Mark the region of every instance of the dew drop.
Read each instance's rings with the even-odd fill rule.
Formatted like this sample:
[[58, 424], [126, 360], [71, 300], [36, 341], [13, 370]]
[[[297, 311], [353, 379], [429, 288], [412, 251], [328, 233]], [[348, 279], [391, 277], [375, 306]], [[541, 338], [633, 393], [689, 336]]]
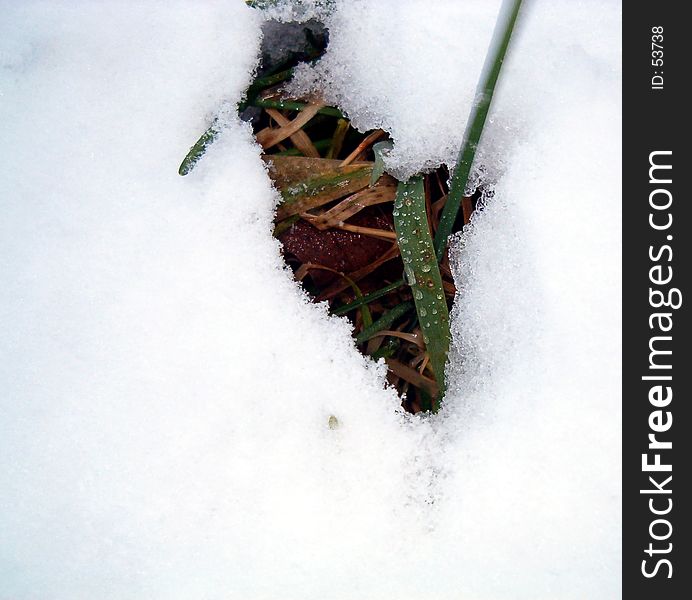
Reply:
[[423, 306], [420, 310], [420, 316], [423, 317], [427, 316], [427, 312], [425, 308]]
[[431, 270], [431, 266], [428, 264], [424, 264], [421, 268], [422, 271], [427, 273], [428, 272]]
[[[421, 291], [419, 290], [415, 290], [414, 293], [414, 298], [417, 300], [421, 300], [423, 297], [423, 295]], [[415, 277], [414, 275], [414, 279], [413, 283], [415, 283]]]

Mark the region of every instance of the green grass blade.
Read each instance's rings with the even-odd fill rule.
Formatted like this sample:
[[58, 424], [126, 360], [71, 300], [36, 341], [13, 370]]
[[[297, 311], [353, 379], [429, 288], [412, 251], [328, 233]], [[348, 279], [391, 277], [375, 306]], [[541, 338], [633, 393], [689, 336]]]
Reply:
[[[274, 108], [280, 110], [289, 110], [300, 111], [306, 108], [308, 104], [301, 102], [286, 100], [274, 100], [257, 98], [248, 103], [251, 105], [264, 108]], [[318, 114], [340, 118], [344, 118], [342, 112], [335, 108], [325, 106], [318, 111]]]
[[289, 229], [294, 224], [300, 219], [300, 215], [294, 215], [277, 223], [274, 228], [273, 232], [273, 236], [277, 237]]
[[363, 329], [355, 338], [357, 344], [359, 345], [367, 341], [381, 331], [386, 329], [390, 329], [393, 323], [413, 309], [413, 304], [410, 302], [405, 302], [398, 305], [385, 313], [369, 327]]
[[353, 301], [337, 308], [332, 311], [332, 314], [339, 316], [344, 315], [353, 310], [380, 298], [397, 289], [405, 283], [403, 279], [394, 282], [378, 290], [366, 294], [361, 298], [357, 298]]
[[372, 148], [375, 158], [373, 170], [371, 177], [370, 184], [371, 187], [375, 185], [385, 171], [384, 156], [388, 154], [394, 146], [391, 140], [385, 140], [374, 144]]
[[215, 119], [211, 126], [207, 129], [197, 141], [190, 149], [188, 153], [183, 160], [178, 171], [179, 175], [184, 176], [188, 174], [195, 166], [201, 157], [206, 151], [208, 146], [212, 144], [219, 132], [216, 126], [218, 121]]
[[459, 210], [488, 113], [492, 100], [495, 88], [522, 2], [522, 0], [507, 0], [500, 12], [477, 90], [476, 101], [470, 115], [456, 167], [452, 176], [448, 197], [442, 212], [435, 239], [435, 249], [438, 260], [442, 259]]
[[289, 68], [281, 71], [256, 78], [249, 87], [246, 93], [246, 100], [240, 103], [238, 109], [240, 113], [247, 107], [248, 103], [256, 99], [259, 93], [265, 89], [283, 82], [290, 78], [293, 74], [293, 68]]
[[396, 353], [399, 349], [401, 345], [400, 341], [396, 338], [390, 338], [377, 350], [371, 354], [371, 358], [376, 361], [382, 358], [392, 358]]
[[[331, 139], [324, 139], [313, 142], [314, 147], [319, 151], [322, 151], [330, 148], [332, 141]], [[304, 156], [300, 150], [296, 148], [290, 148], [284, 151], [277, 152], [272, 156]]]
[[[372, 326], [373, 322], [370, 310], [368, 305], [364, 302], [361, 306], [361, 312], [363, 323], [364, 330]], [[351, 278], [344, 274], [340, 274], [349, 284], [353, 290], [356, 298], [362, 300], [363, 296], [362, 292], [360, 288]]]
[[[317, 173], [312, 177], [296, 182], [289, 186], [277, 185], [283, 200], [277, 209], [276, 218], [280, 221], [290, 216], [303, 213], [307, 211], [356, 192], [366, 187], [370, 179], [372, 168], [372, 163], [361, 163], [344, 166], [336, 166], [329, 172]], [[269, 160], [277, 160], [275, 155], [269, 155]], [[298, 161], [298, 157], [280, 157], [284, 159], [292, 158]], [[309, 161], [319, 161], [323, 159], [303, 159]]]
[[326, 158], [331, 159], [336, 159], [341, 151], [348, 131], [350, 127], [350, 122], [346, 119], [340, 118], [338, 120]]
[[[266, 75], [255, 80], [249, 87], [246, 93], [246, 99], [238, 104], [239, 113], [249, 105], [266, 105], [270, 108], [269, 103], [258, 99], [257, 96], [263, 89], [282, 82], [290, 78], [293, 73], [293, 68], [289, 68], [276, 73]], [[178, 171], [181, 176], [187, 175], [196, 165], [196, 164], [209, 147], [215, 140], [219, 132], [217, 128], [218, 119], [214, 119], [211, 126], [207, 129], [192, 147], [182, 162]], [[308, 105], [301, 103], [292, 103], [301, 107], [293, 110], [300, 110]]]
[[412, 290], [419, 322], [432, 368], [439, 387], [439, 394], [433, 405], [433, 410], [438, 410], [440, 398], [444, 395], [444, 373], [450, 342], [449, 315], [441, 277], [434, 249], [427, 218], [423, 177], [415, 177], [407, 182], [401, 182], [398, 187], [393, 212], [395, 229], [408, 283]]

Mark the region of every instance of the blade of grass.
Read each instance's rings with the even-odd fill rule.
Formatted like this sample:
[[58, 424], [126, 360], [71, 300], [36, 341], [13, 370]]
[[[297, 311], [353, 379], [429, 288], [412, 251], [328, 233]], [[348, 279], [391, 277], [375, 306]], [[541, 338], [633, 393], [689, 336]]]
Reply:
[[395, 179], [389, 176], [384, 176], [373, 187], [369, 187], [357, 192], [343, 200], [322, 214], [313, 216], [310, 220], [311, 224], [320, 229], [325, 229], [337, 226], [340, 223], [345, 221], [365, 208], [376, 205], [393, 201], [395, 197], [397, 183]]
[[451, 181], [449, 194], [441, 216], [435, 239], [435, 250], [438, 260], [441, 260], [446, 248], [448, 238], [452, 232], [473, 164], [477, 147], [480, 141], [493, 96], [495, 88], [522, 2], [522, 0], [506, 0], [499, 14], [476, 93], [476, 99], [470, 115], [456, 166]]
[[[206, 152], [208, 146], [215, 140], [218, 133], [217, 125], [218, 119], [215, 118], [211, 125], [202, 135], [192, 147], [182, 162], [178, 171], [181, 176], [187, 175], [194, 167], [203, 154]], [[267, 75], [256, 79], [249, 87], [246, 94], [247, 99], [238, 104], [238, 110], [239, 112], [245, 109], [248, 104], [248, 100], [254, 100], [260, 92], [268, 87], [275, 85], [284, 81], [292, 76], [293, 72], [293, 68], [289, 68], [277, 73]]]
[[293, 68], [289, 68], [282, 71], [256, 78], [252, 84], [248, 87], [245, 100], [239, 104], [238, 110], [241, 112], [264, 90], [269, 87], [271, 87], [289, 79], [293, 74]]
[[[363, 304], [361, 308], [361, 312], [363, 323], [364, 329], [373, 325], [373, 321], [371, 313], [369, 308], [367, 304]], [[362, 292], [355, 282], [349, 279], [352, 288], [357, 298], [363, 299]]]
[[340, 160], [314, 159], [307, 157], [299, 157], [277, 154], [266, 154], [261, 157], [268, 166], [270, 177], [279, 190], [284, 190], [291, 187], [298, 186], [303, 182], [319, 176], [329, 177], [336, 173], [345, 171], [339, 170]]
[[399, 349], [400, 345], [399, 340], [390, 338], [377, 350], [371, 354], [371, 358], [375, 360], [379, 360], [379, 358], [390, 358], [394, 356]]
[[273, 231], [273, 236], [277, 237], [289, 229], [294, 224], [300, 219], [300, 215], [294, 215], [277, 223]]
[[396, 240], [396, 235], [393, 231], [361, 226], [359, 226], [343, 223], [345, 224], [335, 224], [334, 229], [344, 230], [378, 239], [390, 240], [392, 241]]
[[178, 171], [179, 175], [184, 176], [188, 174], [195, 166], [198, 161], [208, 148], [214, 141], [219, 132], [217, 128], [217, 119], [214, 119], [211, 126], [208, 128], [191, 148], [181, 163]]
[[[400, 255], [397, 243], [393, 243], [390, 249], [371, 263], [356, 271], [349, 273], [349, 276], [356, 282], [367, 276], [382, 265]], [[338, 283], [340, 282], [336, 282], [321, 292], [317, 299], [318, 302], [330, 299], [347, 287]]]
[[417, 177], [399, 184], [393, 212], [395, 228], [408, 284], [411, 288], [414, 298], [416, 310], [433, 371], [437, 380], [440, 394], [432, 405], [435, 412], [439, 407], [440, 399], [445, 389], [444, 373], [450, 341], [449, 316], [441, 277], [428, 224], [423, 177]]
[[344, 315], [353, 310], [360, 307], [364, 304], [368, 304], [396, 290], [404, 285], [404, 280], [400, 279], [376, 291], [366, 294], [361, 298], [359, 298], [349, 303], [332, 310], [332, 314], [339, 316]]
[[[322, 265], [311, 263], [305, 263], [296, 271], [295, 276], [298, 281], [302, 281], [304, 277], [312, 269], [324, 270], [335, 274], [347, 281], [353, 290], [356, 298], [361, 299], [364, 297], [360, 288], [353, 280], [343, 273], [334, 269]], [[366, 328], [372, 326], [373, 322], [370, 310], [366, 303], [361, 304], [361, 311], [363, 322], [363, 326]]]
[[312, 104], [307, 107], [296, 117], [290, 121], [286, 120], [284, 125], [277, 128], [266, 128], [256, 133], [255, 137], [257, 141], [265, 150], [292, 136], [297, 132], [315, 116], [319, 110], [321, 105], [317, 104]]
[[[256, 98], [248, 104], [263, 108], [273, 108], [281, 110], [288, 110], [301, 111], [310, 106], [309, 104], [295, 101], [266, 99]], [[343, 118], [343, 114], [336, 108], [324, 106], [318, 110], [318, 114], [340, 118]]]
[[413, 302], [405, 302], [398, 305], [386, 312], [369, 327], [363, 329], [355, 338], [357, 346], [367, 341], [382, 330], [390, 329], [393, 323], [404, 316], [414, 308]]
[[[306, 156], [297, 148], [290, 148], [286, 150], [271, 155], [273, 156]], [[324, 139], [313, 142], [313, 146], [314, 146], [316, 150], [321, 151], [328, 149], [330, 147], [331, 141], [330, 139]]]
[[[441, 391], [438, 383], [422, 375], [412, 368], [394, 359], [387, 358], [385, 360], [390, 371], [415, 386], [423, 390], [433, 398], [438, 398]], [[436, 402], [433, 399], [433, 411]]]
[[276, 217], [279, 221], [296, 214], [300, 214], [356, 192], [366, 187], [370, 177], [372, 164], [359, 164], [345, 167], [337, 167], [331, 174], [325, 174], [310, 178], [287, 187], [278, 186], [284, 201], [278, 208]]
[[340, 153], [347, 133], [351, 123], [346, 119], [340, 118], [338, 121], [332, 138], [332, 142], [325, 158], [332, 159], [336, 159]]
[[[289, 137], [296, 148], [305, 156], [315, 158], [320, 158], [320, 154], [312, 142], [309, 136], [301, 129], [289, 136]], [[275, 109], [266, 109], [267, 114], [281, 127], [290, 127], [292, 123], [288, 118], [284, 117], [282, 113]]]
[[404, 340], [424, 350], [424, 345], [422, 340], [414, 333], [410, 333], [406, 332], [391, 330], [383, 330], [376, 333], [374, 337], [383, 336], [392, 337], [396, 337], [400, 339]]
[[373, 152], [375, 157], [373, 170], [370, 185], [372, 188], [376, 183], [385, 172], [385, 168], [384, 157], [390, 152], [393, 147], [393, 142], [390, 140], [386, 140], [373, 144]]
[[359, 144], [342, 162], [341, 165], [344, 166], [351, 164], [366, 150], [375, 142], [388, 133], [380, 129], [379, 129], [369, 134]]

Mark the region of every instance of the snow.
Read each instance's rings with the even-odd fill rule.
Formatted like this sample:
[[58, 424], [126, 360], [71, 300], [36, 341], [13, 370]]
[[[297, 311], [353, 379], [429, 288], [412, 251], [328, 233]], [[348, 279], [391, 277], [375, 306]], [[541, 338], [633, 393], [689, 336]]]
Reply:
[[500, 0], [466, 0], [462, 2], [440, 2], [438, 10], [432, 10], [427, 2], [406, 2], [405, 7], [393, 0], [374, 2], [357, 0], [343, 4], [345, 9], [336, 11], [330, 20], [330, 46], [324, 59], [314, 68], [306, 67], [298, 73], [291, 88], [298, 92], [321, 90], [328, 101], [343, 107], [356, 127], [363, 130], [382, 128], [390, 132], [396, 144], [387, 161], [393, 173], [405, 179], [424, 168], [435, 167], [444, 162], [453, 164], [456, 159], [483, 62], [492, 34], [495, 16], [501, 4]]
[[[286, 270], [270, 232], [275, 196], [249, 131], [229, 110], [252, 78], [263, 18], [239, 2], [0, 3], [0, 280], [0, 598], [248, 598], [409, 598], [530, 599], [619, 597], [620, 584], [620, 95], [618, 2], [536, 0], [530, 6], [507, 62], [480, 153], [496, 194], [456, 245], [454, 263], [459, 292], [453, 315], [454, 347], [446, 406], [435, 419], [402, 415], [394, 392], [384, 388], [384, 370], [355, 351], [347, 323], [308, 301]], [[328, 95], [362, 127], [384, 126], [397, 142], [390, 167], [404, 173], [454, 160], [498, 6], [496, 2], [376, 2], [341, 2], [330, 20], [331, 46], [318, 72]], [[176, 170], [187, 149], [223, 106], [227, 129], [191, 174], [181, 179]]]

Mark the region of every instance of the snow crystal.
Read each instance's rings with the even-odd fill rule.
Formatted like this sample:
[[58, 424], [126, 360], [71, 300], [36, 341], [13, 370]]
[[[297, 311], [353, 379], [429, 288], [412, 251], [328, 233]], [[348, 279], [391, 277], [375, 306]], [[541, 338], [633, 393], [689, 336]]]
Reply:
[[[284, 266], [270, 227], [276, 199], [247, 125], [229, 115], [220, 137], [188, 177], [177, 176], [179, 161], [219, 111], [239, 100], [256, 67], [263, 17], [238, 2], [2, 3], [0, 27], [0, 281], [0, 599], [344, 598], [605, 599], [619, 596], [619, 100], [619, 5], [614, 2], [532, 2], [504, 72], [481, 155], [496, 193], [455, 247], [454, 260], [459, 293], [453, 315], [454, 341], [449, 392], [443, 414], [423, 419], [402, 414], [395, 393], [384, 388], [384, 369], [355, 351], [347, 322], [310, 303]], [[318, 71], [321, 86], [362, 128], [385, 127], [397, 142], [388, 160], [403, 173], [454, 160], [494, 21], [498, 2], [356, 1], [339, 3], [329, 20], [330, 48]]]

